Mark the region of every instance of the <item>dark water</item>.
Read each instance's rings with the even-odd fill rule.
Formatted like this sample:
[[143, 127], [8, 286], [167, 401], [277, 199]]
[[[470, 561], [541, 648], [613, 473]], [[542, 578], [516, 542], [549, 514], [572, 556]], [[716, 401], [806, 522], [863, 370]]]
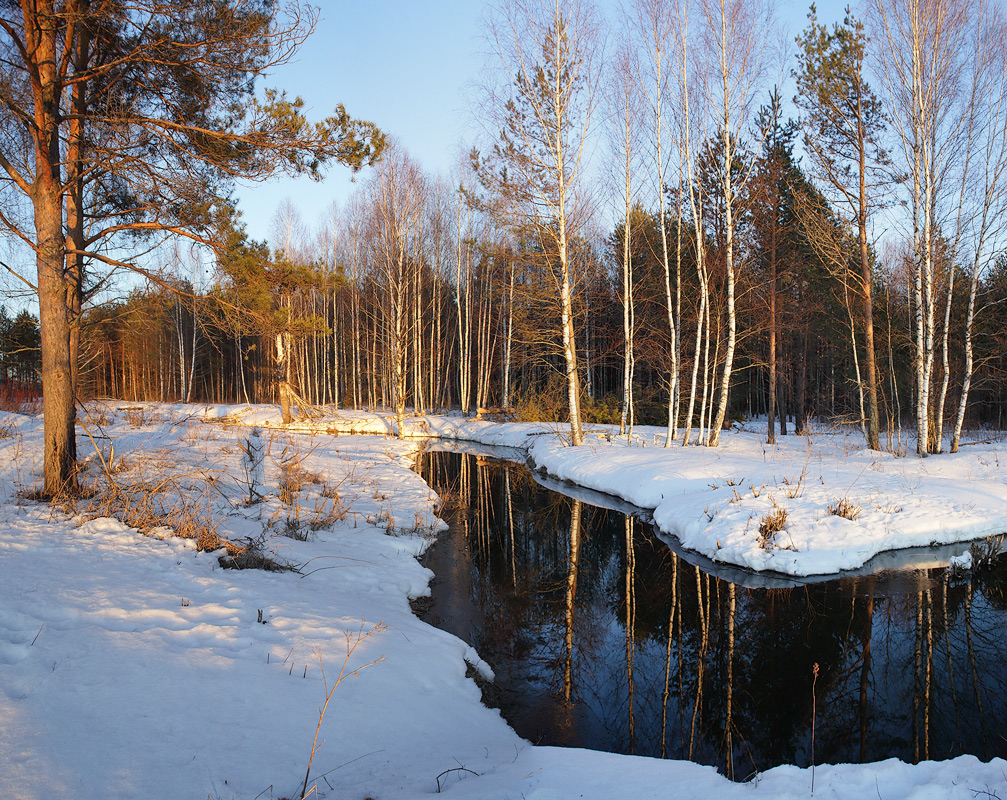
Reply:
[[780, 588], [745, 588], [689, 564], [658, 538], [650, 525], [624, 513], [603, 509], [541, 487], [524, 466], [460, 453], [426, 453], [420, 471], [446, 502], [442, 514], [452, 526], [429, 552], [426, 562], [436, 574], [431, 607], [423, 618], [468, 640], [497, 673], [486, 694], [520, 735], [534, 742], [699, 761], [739, 780], [776, 765], [872, 761], [894, 756], [909, 762], [971, 753], [983, 759], [1007, 755], [1007, 574], [995, 573], [978, 580], [950, 578], [946, 569], [921, 569]]

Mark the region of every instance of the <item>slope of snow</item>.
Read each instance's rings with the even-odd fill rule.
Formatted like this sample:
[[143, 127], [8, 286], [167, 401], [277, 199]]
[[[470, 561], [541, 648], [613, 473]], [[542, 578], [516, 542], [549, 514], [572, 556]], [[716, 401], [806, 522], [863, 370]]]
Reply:
[[[334, 415], [281, 432], [273, 409], [112, 406], [83, 421], [119, 484], [157, 486], [165, 508], [183, 502], [229, 539], [257, 539], [278, 559], [300, 565], [299, 573], [222, 570], [217, 553], [197, 552], [191, 540], [143, 535], [113, 518], [94, 516], [97, 500], [83, 501], [70, 513], [18, 499], [38, 474], [41, 456], [41, 421], [25, 417], [0, 418], [0, 795], [6, 798], [299, 798], [324, 697], [341, 672], [363, 668], [336, 686], [322, 723], [310, 780], [320, 797], [414, 798], [437, 792], [458, 798], [665, 797], [675, 795], [769, 798], [810, 797], [811, 770], [777, 767], [747, 784], [730, 784], [709, 767], [575, 750], [531, 747], [482, 704], [466, 669], [489, 670], [467, 644], [416, 619], [407, 601], [425, 593], [430, 575], [416, 560], [438, 528], [436, 495], [409, 468], [418, 442], [334, 433], [341, 428], [388, 429], [388, 417]], [[1004, 502], [996, 445], [971, 447], [960, 457], [915, 462], [867, 455], [838, 439], [819, 438], [809, 458], [797, 438], [764, 455], [753, 434], [730, 436], [718, 452], [633, 446], [595, 436], [583, 451], [563, 447], [542, 426], [502, 426], [445, 417], [411, 420], [418, 435], [435, 433], [528, 448], [536, 462], [558, 475], [648, 506], [684, 539], [721, 538], [721, 549], [743, 560], [762, 556], [747, 544], [742, 517], [761, 514], [771, 493], [790, 507], [794, 554], [816, 569], [870, 551], [872, 533], [924, 539], [941, 529], [952, 537], [951, 508], [973, 532], [997, 524], [988, 506]], [[964, 758], [912, 767], [894, 761], [862, 766], [816, 767], [815, 797], [972, 798], [989, 790], [1007, 796], [1007, 763]], [[257, 439], [265, 449], [259, 503], [245, 505], [250, 486], [240, 462], [253, 425], [263, 426]], [[865, 507], [856, 522], [826, 519], [818, 507], [843, 490]], [[726, 478], [743, 477], [763, 492], [731, 505]], [[782, 487], [808, 463], [805, 494], [791, 501]], [[303, 477], [294, 502], [284, 502], [281, 489], [293, 470]], [[843, 547], [817, 544], [848, 524]], [[711, 523], [696, 519], [710, 503], [721, 508]], [[292, 528], [306, 534], [307, 542], [281, 536]], [[80, 436], [82, 458], [92, 450], [91, 438]], [[880, 510], [896, 496], [902, 512]], [[90, 455], [87, 475], [95, 475], [97, 455]], [[347, 662], [347, 644], [360, 640]]]

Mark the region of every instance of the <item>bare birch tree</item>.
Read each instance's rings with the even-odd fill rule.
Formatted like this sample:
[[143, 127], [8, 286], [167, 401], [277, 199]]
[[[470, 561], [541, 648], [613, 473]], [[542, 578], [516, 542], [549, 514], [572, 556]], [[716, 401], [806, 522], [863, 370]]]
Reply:
[[[703, 39], [711, 60], [712, 78], [707, 84], [711, 91], [708, 100], [710, 111], [717, 120], [723, 143], [721, 175], [725, 217], [723, 221], [725, 235], [727, 336], [716, 415], [711, 426], [709, 445], [717, 446], [728, 408], [731, 377], [737, 339], [735, 218], [742, 188], [733, 173], [736, 151], [759, 82], [765, 70], [772, 36], [772, 9], [767, 3], [756, 0], [700, 0]], [[748, 178], [747, 172], [740, 182]]]
[[403, 436], [409, 371], [407, 362], [409, 347], [417, 320], [410, 314], [413, 274], [417, 266], [425, 197], [425, 178], [418, 166], [401, 148], [392, 146], [371, 180], [372, 204], [372, 240], [375, 274], [382, 293], [382, 301], [376, 321], [386, 347], [386, 367], [397, 424], [397, 435]]
[[[1007, 44], [1007, 21], [999, 8], [983, 4], [975, 15], [969, 52], [973, 54], [968, 126], [966, 140], [967, 162], [961, 176], [956, 257], [968, 265], [970, 277], [964, 336], [964, 361], [959, 400], [950, 442], [950, 452], [957, 453], [974, 370], [974, 350], [973, 329], [977, 311], [977, 296], [981, 272], [1002, 240], [1007, 218]], [[971, 169], [967, 166], [972, 160], [979, 163]]]
[[[912, 217], [913, 294], [917, 437], [918, 455], [942, 452], [944, 407], [950, 380], [949, 341], [955, 270], [967, 214], [964, 204], [973, 197], [981, 198], [974, 210], [978, 217], [971, 270], [975, 284], [991, 219], [989, 215], [1001, 182], [997, 134], [989, 135], [1000, 122], [988, 115], [999, 113], [996, 68], [990, 61], [1000, 30], [993, 24], [992, 5], [983, 0], [874, 0], [874, 19], [882, 46], [879, 59], [892, 111]], [[934, 385], [939, 334], [942, 378], [939, 390]], [[942, 282], [945, 289], [943, 320], [938, 318]], [[971, 173], [981, 177], [981, 186], [971, 185]], [[974, 296], [969, 303], [974, 313]], [[971, 319], [966, 326], [970, 337]]]
[[[695, 261], [700, 292], [696, 317], [696, 331], [688, 407], [685, 417], [685, 432], [681, 443], [686, 446], [690, 440], [695, 408], [700, 359], [705, 330], [708, 343], [709, 331], [709, 285], [705, 248], [702, 187], [696, 176], [696, 142], [705, 138], [706, 117], [701, 112], [692, 113], [691, 93], [706, 94], [701, 82], [702, 72], [694, 68], [689, 31], [691, 9], [689, 0], [682, 0], [676, 7], [675, 23], [679, 137], [679, 183], [688, 186], [688, 195], [694, 233]], [[699, 442], [705, 442], [703, 431], [705, 424], [701, 413]], [[681, 230], [682, 218], [680, 209], [678, 226]], [[682, 205], [680, 195], [679, 210]]]
[[676, 275], [675, 285], [676, 299], [672, 295], [671, 263], [668, 240], [668, 217], [666, 210], [670, 159], [673, 153], [673, 145], [666, 133], [671, 91], [671, 79], [674, 73], [675, 15], [669, 0], [635, 0], [634, 9], [643, 58], [638, 61], [638, 69], [640, 88], [650, 120], [651, 144], [654, 159], [652, 172], [654, 193], [658, 209], [661, 240], [661, 261], [663, 269], [670, 356], [667, 436], [665, 443], [667, 447], [677, 436], [676, 410], [679, 390], [680, 273]]
[[634, 342], [636, 322], [633, 289], [633, 218], [638, 205], [637, 173], [639, 169], [638, 143], [641, 105], [636, 83], [633, 43], [628, 37], [622, 41], [617, 53], [608, 88], [611, 149], [618, 165], [612, 182], [620, 186], [621, 202], [619, 208], [622, 218], [621, 262], [621, 298], [623, 329], [623, 359], [622, 404], [620, 419], [620, 435], [632, 436], [634, 421], [634, 395], [633, 391], [635, 364]]
[[501, 83], [488, 89], [485, 106], [494, 122], [496, 142], [480, 163], [480, 175], [488, 188], [507, 197], [502, 206], [515, 224], [531, 226], [537, 233], [557, 293], [572, 445], [580, 445], [583, 440], [580, 406], [580, 382], [574, 323], [572, 242], [585, 222], [588, 210], [585, 200], [586, 145], [597, 93], [600, 41], [593, 7], [585, 0], [511, 0], [499, 7], [490, 22], [489, 35], [497, 54]]

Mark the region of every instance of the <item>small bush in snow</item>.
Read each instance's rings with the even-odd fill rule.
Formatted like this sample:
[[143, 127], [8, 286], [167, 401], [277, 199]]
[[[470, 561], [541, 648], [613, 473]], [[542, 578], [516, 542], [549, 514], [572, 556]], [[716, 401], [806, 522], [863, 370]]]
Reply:
[[263, 484], [263, 466], [265, 450], [261, 437], [261, 430], [257, 427], [253, 427], [249, 435], [238, 442], [242, 452], [241, 463], [248, 492], [247, 504], [251, 505], [262, 499], [262, 495], [257, 488]]

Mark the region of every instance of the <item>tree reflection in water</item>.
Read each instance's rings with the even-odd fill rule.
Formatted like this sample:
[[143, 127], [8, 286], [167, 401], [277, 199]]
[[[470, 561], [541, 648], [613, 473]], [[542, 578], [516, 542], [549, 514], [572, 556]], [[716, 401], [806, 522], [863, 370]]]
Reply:
[[535, 742], [699, 761], [739, 781], [782, 762], [807, 766], [811, 759], [813, 664], [818, 663], [815, 757], [819, 763], [877, 760], [894, 756], [910, 762], [972, 753], [983, 759], [1007, 755], [1006, 577], [997, 573], [982, 581], [951, 581], [946, 570], [920, 570], [881, 583], [871, 575], [784, 589], [750, 589], [721, 580], [676, 556], [640, 519], [586, 504], [539, 486], [525, 467], [457, 453], [423, 453], [420, 472], [446, 502], [442, 514], [452, 526], [429, 552], [426, 563], [434, 570], [433, 603], [424, 618], [470, 642], [498, 675], [488, 694], [519, 734]]

